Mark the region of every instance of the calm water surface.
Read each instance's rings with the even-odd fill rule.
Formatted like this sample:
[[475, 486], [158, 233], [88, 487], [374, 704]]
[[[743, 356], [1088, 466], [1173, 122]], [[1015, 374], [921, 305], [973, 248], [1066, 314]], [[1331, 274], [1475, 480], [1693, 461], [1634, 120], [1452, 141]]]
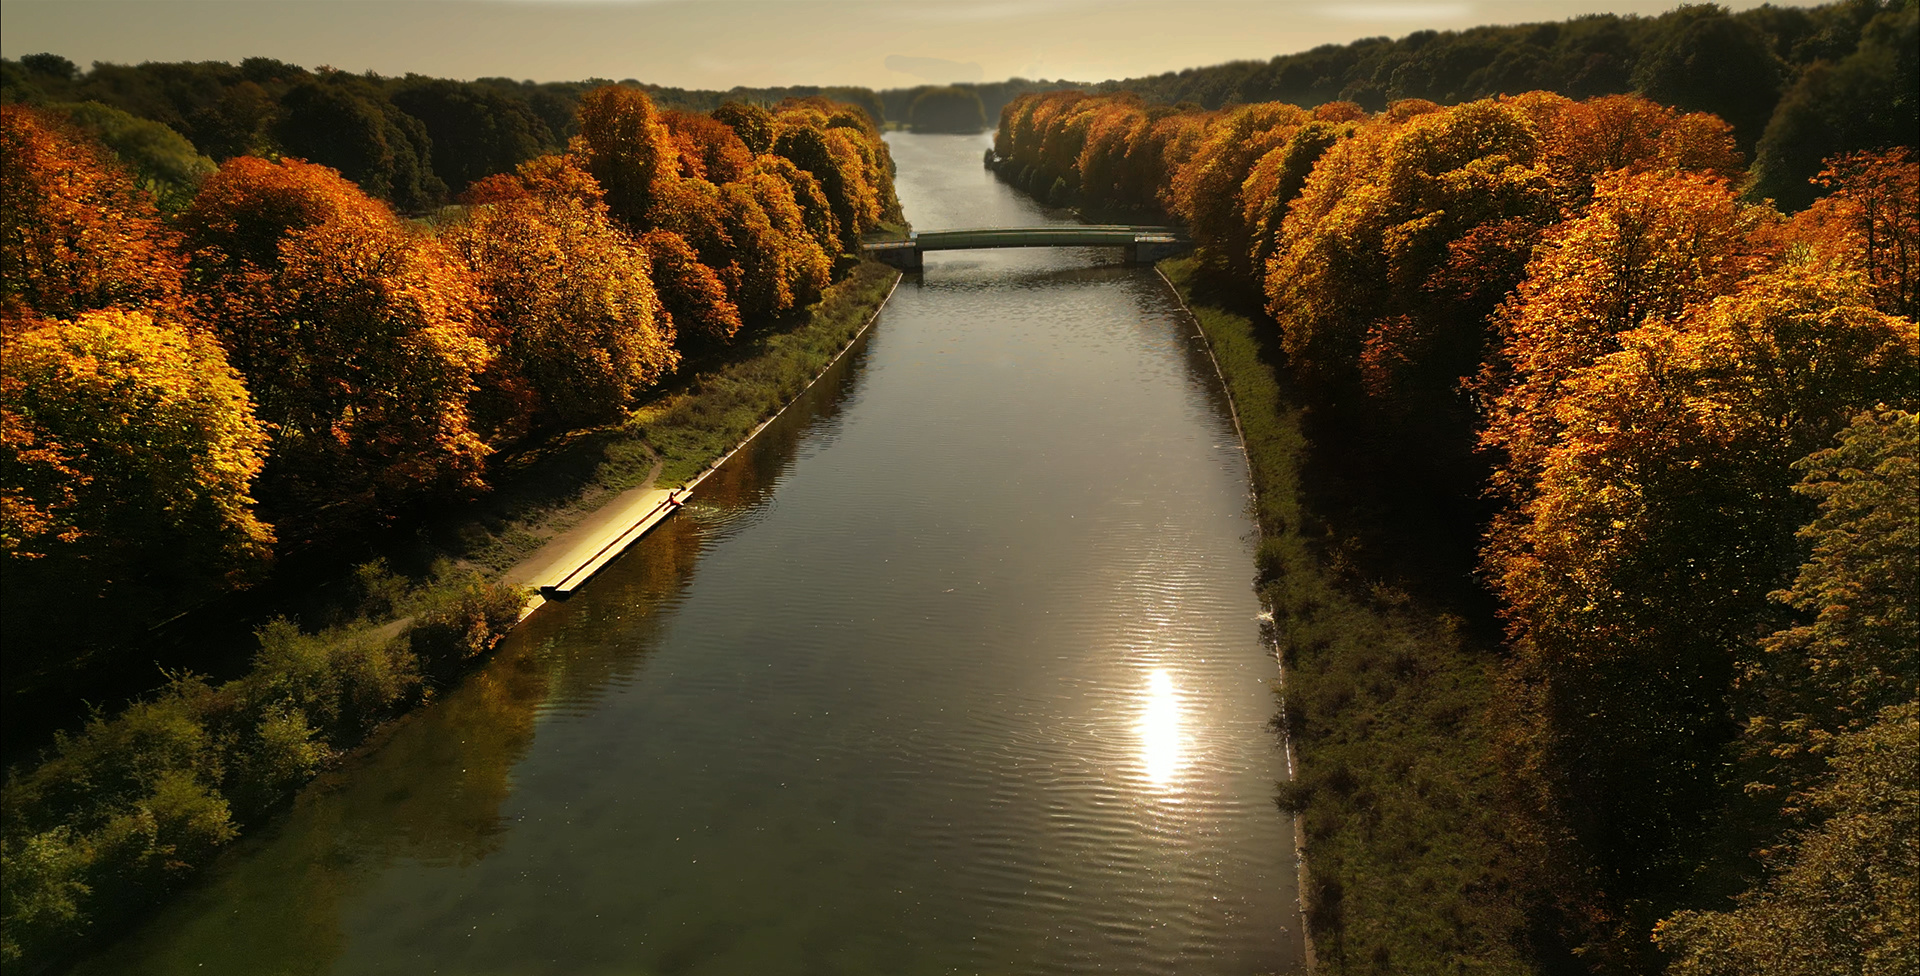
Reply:
[[[1259, 640], [1245, 466], [1217, 381], [1178, 306], [1152, 271], [1119, 267], [1117, 252], [1036, 249], [935, 254], [901, 285], [864, 345], [707, 485], [698, 498], [573, 598], [537, 613], [484, 669], [397, 728], [379, 750], [318, 782], [278, 824], [240, 843], [200, 885], [86, 971], [343, 974], [1266, 973], [1301, 969], [1291, 827], [1270, 800], [1285, 759], [1269, 729], [1276, 665]], [[992, 181], [979, 165], [982, 137], [894, 135], [901, 199], [919, 229], [1038, 224], [1058, 219]]]

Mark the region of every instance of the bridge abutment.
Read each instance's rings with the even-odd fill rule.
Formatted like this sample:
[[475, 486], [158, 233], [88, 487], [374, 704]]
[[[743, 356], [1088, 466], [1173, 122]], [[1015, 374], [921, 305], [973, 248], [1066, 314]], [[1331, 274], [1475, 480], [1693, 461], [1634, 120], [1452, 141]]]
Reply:
[[883, 249], [868, 249], [869, 254], [884, 263], [904, 271], [920, 271], [923, 267], [923, 253], [919, 247], [890, 247]]

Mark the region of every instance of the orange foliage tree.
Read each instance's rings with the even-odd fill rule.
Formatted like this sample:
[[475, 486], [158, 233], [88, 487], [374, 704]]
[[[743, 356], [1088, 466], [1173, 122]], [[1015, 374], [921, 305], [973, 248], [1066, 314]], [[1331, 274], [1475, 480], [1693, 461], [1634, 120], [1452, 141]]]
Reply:
[[849, 252], [858, 250], [861, 234], [875, 225], [882, 215], [881, 201], [874, 189], [869, 161], [856, 146], [857, 139], [842, 129], [828, 128], [823, 115], [804, 106], [784, 109], [776, 114], [776, 133], [772, 151], [818, 181], [835, 221], [837, 251]]
[[1866, 275], [1877, 306], [1890, 313], [1914, 317], [1920, 309], [1920, 162], [1910, 147], [1874, 153], [1854, 153], [1831, 160], [1814, 181], [1832, 191], [1796, 218], [1791, 237], [1815, 250], [1837, 266], [1857, 270]]
[[815, 302], [830, 279], [831, 263], [826, 253], [809, 231], [805, 215], [793, 193], [792, 184], [774, 172], [756, 167], [755, 171], [720, 188], [732, 237], [740, 243], [741, 285], [736, 298], [743, 317], [757, 321], [769, 320]]
[[732, 129], [749, 152], [757, 156], [770, 151], [774, 135], [774, 122], [772, 114], [763, 107], [755, 104], [729, 101], [714, 110], [710, 117]]
[[145, 306], [172, 314], [178, 311], [182, 265], [175, 235], [162, 224], [154, 205], [107, 153], [53, 120], [23, 105], [0, 104], [0, 207], [0, 316], [9, 321], [33, 314], [62, 318], [112, 306]]
[[654, 229], [641, 236], [639, 242], [649, 259], [652, 279], [668, 324], [684, 345], [702, 350], [725, 346], [742, 327], [737, 306], [728, 298], [725, 285], [712, 269], [700, 262], [699, 256], [683, 237], [671, 231]]
[[1288, 353], [1304, 372], [1337, 385], [1360, 378], [1369, 392], [1388, 399], [1409, 399], [1422, 409], [1458, 410], [1450, 395], [1457, 378], [1475, 372], [1482, 349], [1482, 320], [1518, 278], [1539, 229], [1557, 219], [1554, 177], [1543, 161], [1542, 139], [1525, 105], [1488, 99], [1444, 110], [1423, 104], [1397, 104], [1325, 153], [1286, 217], [1282, 240], [1266, 270], [1265, 291]]
[[1265, 280], [1270, 310], [1280, 325], [1286, 346], [1308, 371], [1330, 378], [1352, 375], [1371, 394], [1426, 410], [1466, 408], [1454, 393], [1461, 379], [1477, 372], [1486, 353], [1486, 318], [1521, 280], [1542, 230], [1579, 211], [1591, 197], [1596, 179], [1608, 171], [1695, 171], [1724, 177], [1738, 166], [1724, 122], [1700, 115], [1684, 115], [1626, 96], [1579, 102], [1537, 92], [1443, 108], [1426, 103], [1395, 103], [1325, 155], [1290, 208]]
[[711, 116], [670, 110], [659, 114], [678, 156], [682, 174], [717, 184], [732, 182], [741, 178], [752, 163], [754, 154], [733, 128]]
[[654, 226], [651, 216], [660, 187], [678, 176], [678, 158], [671, 137], [646, 93], [634, 89], [609, 85], [583, 95], [579, 107], [580, 136], [573, 149], [584, 159], [584, 167], [602, 187], [611, 215], [637, 234]]
[[492, 183], [482, 191], [502, 199], [474, 207], [468, 220], [443, 236], [465, 264], [488, 301], [494, 340], [501, 352], [496, 370], [512, 370], [524, 377], [537, 397], [536, 411], [553, 422], [569, 426], [615, 419], [638, 391], [654, 384], [678, 363], [671, 328], [660, 314], [646, 253], [614, 227], [590, 177], [564, 158], [546, 157], [521, 166], [534, 192], [505, 193]]
[[1481, 388], [1492, 392], [1482, 446], [1505, 454], [1495, 476], [1498, 484], [1514, 490], [1536, 479], [1543, 454], [1558, 440], [1557, 406], [1569, 376], [1618, 349], [1617, 336], [1652, 319], [1675, 319], [1689, 307], [1729, 292], [1737, 282], [1761, 267], [1769, 250], [1751, 240], [1752, 233], [1769, 219], [1767, 208], [1743, 206], [1719, 177], [1698, 173], [1635, 173], [1623, 169], [1599, 179], [1591, 201], [1579, 215], [1549, 230], [1529, 266], [1526, 278], [1494, 316], [1499, 341], [1482, 377]]
[[486, 448], [469, 424], [467, 404], [476, 376], [494, 355], [480, 334], [485, 300], [456, 261], [439, 244], [408, 229], [386, 208], [329, 168], [292, 160], [281, 163], [237, 156], [211, 177], [181, 219], [192, 246], [192, 298], [248, 381], [261, 415], [274, 432], [274, 453], [263, 477], [263, 495], [282, 524], [293, 518], [311, 532], [339, 511], [385, 511], [430, 491], [478, 485]]
[[790, 196], [799, 210], [806, 233], [826, 257], [839, 252], [839, 228], [832, 207], [819, 180], [784, 157], [768, 153], [757, 157], [751, 173], [775, 176], [787, 185]]
[[[1240, 189], [1241, 208], [1240, 221], [1248, 237], [1245, 266], [1249, 282], [1258, 285], [1279, 242], [1286, 215], [1321, 157], [1338, 142], [1352, 134], [1355, 124], [1347, 118], [1323, 118], [1330, 106], [1321, 106], [1313, 119], [1295, 129], [1285, 142], [1260, 157], [1246, 177]], [[1340, 109], [1348, 108], [1348, 103], [1332, 103]]]
[[611, 215], [642, 241], [653, 262], [655, 286], [686, 348], [703, 354], [728, 344], [743, 324], [765, 323], [813, 300], [829, 278], [832, 255], [859, 249], [860, 235], [884, 219], [900, 219], [892, 187], [892, 160], [871, 121], [860, 110], [819, 98], [789, 100], [770, 113], [760, 107], [728, 103], [712, 116], [656, 111], [644, 92], [612, 86], [589, 94], [582, 104], [582, 135], [574, 151], [604, 187]]

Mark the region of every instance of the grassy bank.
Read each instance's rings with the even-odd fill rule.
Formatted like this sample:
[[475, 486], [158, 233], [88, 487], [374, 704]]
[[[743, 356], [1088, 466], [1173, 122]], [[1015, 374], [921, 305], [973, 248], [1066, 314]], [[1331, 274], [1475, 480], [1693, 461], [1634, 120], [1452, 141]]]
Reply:
[[0, 968], [35, 973], [57, 965], [151, 909], [243, 830], [266, 820], [315, 773], [469, 668], [518, 620], [528, 595], [499, 581], [506, 571], [619, 492], [645, 483], [682, 485], [802, 392], [868, 323], [899, 277], [890, 267], [860, 264], [789, 328], [769, 331], [640, 408], [623, 425], [583, 432], [513, 461], [500, 493], [408, 539], [405, 556], [435, 567], [412, 577], [394, 573], [382, 559], [327, 584], [335, 596], [298, 623], [279, 616], [260, 628], [251, 668], [224, 683], [185, 673], [170, 675], [166, 686], [114, 714], [97, 713], [74, 734], [60, 736], [41, 760], [10, 771], [0, 806]]
[[1249, 457], [1261, 535], [1256, 569], [1261, 598], [1271, 611], [1285, 675], [1280, 718], [1297, 756], [1296, 780], [1280, 786], [1277, 802], [1299, 818], [1309, 879], [1303, 899], [1320, 967], [1335, 973], [1518, 973], [1532, 971], [1525, 959], [1525, 917], [1518, 907], [1497, 802], [1489, 709], [1493, 657], [1460, 618], [1364, 571], [1352, 553], [1395, 543], [1377, 528], [1343, 518], [1319, 498], [1323, 450], [1305, 407], [1290, 398], [1268, 342], [1272, 326], [1228, 309], [1196, 276], [1196, 261], [1185, 257], [1159, 265], [1204, 330], [1235, 405]]

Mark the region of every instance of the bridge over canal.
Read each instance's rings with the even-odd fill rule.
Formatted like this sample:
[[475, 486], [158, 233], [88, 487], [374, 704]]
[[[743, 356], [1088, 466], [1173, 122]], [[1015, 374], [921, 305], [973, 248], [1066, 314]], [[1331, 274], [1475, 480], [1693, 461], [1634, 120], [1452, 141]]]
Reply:
[[1149, 263], [1189, 250], [1192, 244], [1182, 233], [1167, 227], [1107, 225], [1085, 225], [951, 230], [914, 233], [906, 240], [867, 243], [862, 246], [865, 252], [876, 259], [905, 270], [916, 271], [922, 269], [924, 252], [932, 251], [1019, 247], [1122, 247], [1129, 263]]

